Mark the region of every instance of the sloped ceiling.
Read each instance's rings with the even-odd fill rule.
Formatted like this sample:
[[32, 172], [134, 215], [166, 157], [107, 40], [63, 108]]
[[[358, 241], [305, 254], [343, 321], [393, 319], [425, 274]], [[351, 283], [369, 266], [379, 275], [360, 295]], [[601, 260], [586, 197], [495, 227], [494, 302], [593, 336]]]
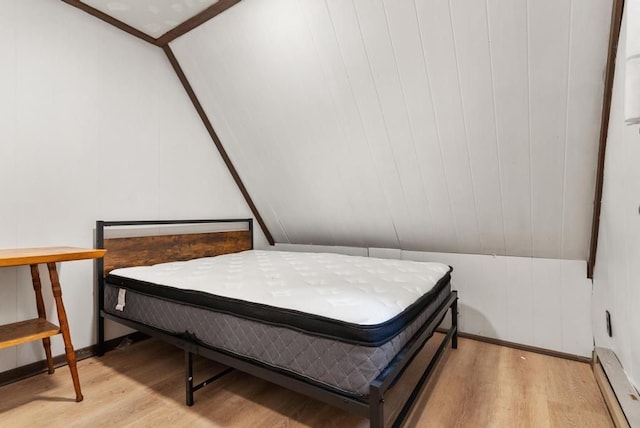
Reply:
[[575, 259], [588, 258], [605, 64], [611, 7], [611, 0], [244, 0], [210, 21], [169, 43], [276, 242], [399, 248], [416, 250]]

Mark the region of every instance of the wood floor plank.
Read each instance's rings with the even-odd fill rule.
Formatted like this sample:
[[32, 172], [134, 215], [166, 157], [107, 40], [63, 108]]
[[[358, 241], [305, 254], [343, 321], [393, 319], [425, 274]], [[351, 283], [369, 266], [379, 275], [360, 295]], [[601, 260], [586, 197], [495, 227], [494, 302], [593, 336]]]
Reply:
[[[51, 375], [43, 374], [0, 388], [0, 418], [11, 427], [51, 426], [98, 427], [368, 427], [368, 420], [348, 413], [242, 373], [233, 372], [196, 393], [194, 407], [184, 406], [183, 371], [183, 355], [181, 351], [155, 340], [147, 340], [109, 353], [101, 358], [91, 358], [78, 363], [85, 401], [76, 404], [70, 377], [63, 367]], [[611, 421], [588, 364], [498, 346], [461, 338], [458, 349], [447, 352], [436, 374], [419, 399], [405, 426], [415, 427], [613, 427]], [[195, 359], [197, 381], [217, 373], [223, 367], [203, 359]], [[411, 387], [399, 384], [387, 404], [395, 409]], [[431, 351], [428, 344], [425, 352], [407, 372], [407, 378], [417, 379], [419, 370]]]

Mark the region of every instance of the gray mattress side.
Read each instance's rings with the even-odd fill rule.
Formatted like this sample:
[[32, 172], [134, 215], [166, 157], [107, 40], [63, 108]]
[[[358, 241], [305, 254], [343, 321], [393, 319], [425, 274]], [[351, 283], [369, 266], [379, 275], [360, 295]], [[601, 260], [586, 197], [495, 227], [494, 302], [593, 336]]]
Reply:
[[376, 348], [342, 342], [324, 337], [319, 337], [287, 327], [273, 325], [163, 299], [127, 290], [126, 295], [126, 304], [123, 311], [115, 310], [119, 289], [106, 283], [104, 291], [104, 310], [113, 315], [135, 321], [177, 335], [187, 332], [209, 347], [226, 351], [306, 378], [335, 390], [358, 397], [366, 396], [369, 392], [369, 385], [380, 373], [419, 329], [435, 312], [449, 296], [451, 289], [450, 284], [444, 287], [416, 318], [390, 340]]

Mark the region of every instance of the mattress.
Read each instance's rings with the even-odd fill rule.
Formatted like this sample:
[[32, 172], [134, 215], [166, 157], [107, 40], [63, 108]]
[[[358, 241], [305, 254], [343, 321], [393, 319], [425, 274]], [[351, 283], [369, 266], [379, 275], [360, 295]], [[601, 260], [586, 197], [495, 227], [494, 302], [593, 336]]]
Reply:
[[[118, 269], [106, 277], [104, 311], [177, 335], [186, 335], [207, 346], [249, 359], [348, 395], [366, 396], [370, 381], [374, 380], [409, 340], [446, 300], [450, 293], [450, 267], [440, 264], [387, 260], [330, 254], [292, 253], [264, 251], [247, 251], [242, 253], [146, 267]], [[116, 309], [119, 293], [123, 304], [122, 290], [126, 290], [122, 311]]]

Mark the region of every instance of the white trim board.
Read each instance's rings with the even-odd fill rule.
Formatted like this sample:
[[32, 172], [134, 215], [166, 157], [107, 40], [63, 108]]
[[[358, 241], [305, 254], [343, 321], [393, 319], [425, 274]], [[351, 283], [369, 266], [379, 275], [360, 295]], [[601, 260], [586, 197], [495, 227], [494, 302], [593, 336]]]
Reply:
[[275, 246], [275, 250], [337, 252], [364, 256], [422, 261], [436, 261], [451, 265], [454, 269], [452, 276], [452, 287], [459, 291], [459, 327], [462, 332], [590, 358], [593, 350], [593, 338], [591, 322], [591, 305], [592, 283], [586, 276], [586, 261], [446, 253], [417, 252], [394, 249], [368, 248], [354, 248], [288, 244]]

